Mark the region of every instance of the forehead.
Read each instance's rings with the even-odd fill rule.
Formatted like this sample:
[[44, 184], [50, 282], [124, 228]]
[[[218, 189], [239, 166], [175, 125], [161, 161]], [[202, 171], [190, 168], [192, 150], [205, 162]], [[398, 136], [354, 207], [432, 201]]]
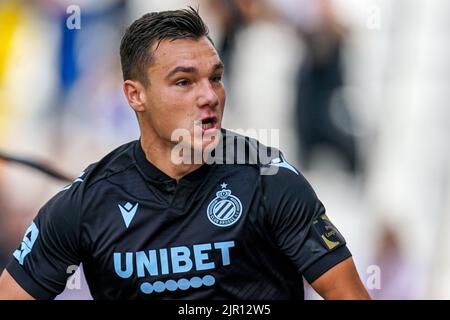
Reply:
[[150, 67], [151, 72], [152, 71], [167, 73], [174, 67], [181, 66], [194, 67], [200, 69], [205, 68], [207, 69], [215, 65], [221, 61], [216, 50], [210, 41], [205, 37], [198, 39], [181, 39], [173, 40], [165, 39], [160, 42], [158, 47], [157, 43], [152, 47], [153, 55], [153, 62]]

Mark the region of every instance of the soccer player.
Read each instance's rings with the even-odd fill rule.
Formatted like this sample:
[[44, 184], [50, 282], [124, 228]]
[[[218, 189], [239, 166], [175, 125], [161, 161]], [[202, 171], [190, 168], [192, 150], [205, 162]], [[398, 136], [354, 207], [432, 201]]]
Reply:
[[[0, 279], [0, 299], [51, 299], [62, 292], [73, 267], [82, 264], [93, 299], [304, 299], [302, 276], [325, 299], [365, 299], [369, 297], [359, 277], [344, 239], [326, 215], [324, 207], [306, 180], [276, 149], [263, 146], [256, 141], [220, 128], [226, 98], [222, 79], [224, 67], [208, 34], [207, 28], [196, 10], [191, 9], [145, 14], [128, 28], [122, 40], [120, 50], [125, 94], [138, 119], [141, 134], [140, 139], [121, 146], [90, 166], [70, 185], [66, 187], [45, 204], [31, 224]], [[195, 160], [197, 150], [208, 151], [208, 156]], [[237, 145], [244, 146], [246, 154], [242, 157], [242, 150]]]

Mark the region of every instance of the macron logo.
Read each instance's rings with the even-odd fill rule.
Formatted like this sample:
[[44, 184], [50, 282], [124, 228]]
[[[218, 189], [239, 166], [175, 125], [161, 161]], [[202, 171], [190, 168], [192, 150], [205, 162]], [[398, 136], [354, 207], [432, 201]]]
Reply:
[[138, 203], [137, 203], [133, 206], [131, 203], [127, 202], [124, 206], [118, 205], [126, 226], [128, 228], [136, 212], [138, 207]]

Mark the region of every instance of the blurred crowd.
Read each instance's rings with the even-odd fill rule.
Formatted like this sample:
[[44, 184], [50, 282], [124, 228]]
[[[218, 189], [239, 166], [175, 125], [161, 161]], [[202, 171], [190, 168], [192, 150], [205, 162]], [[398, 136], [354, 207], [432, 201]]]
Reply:
[[[450, 224], [450, 112], [448, 105], [450, 74], [450, 24], [450, 2], [443, 0], [153, 0], [0, 0], [0, 272], [4, 267], [39, 208], [68, 182], [16, 161], [7, 161], [5, 155], [36, 162], [73, 179], [89, 164], [96, 161], [115, 147], [139, 137], [137, 122], [123, 95], [119, 53], [120, 40], [126, 26], [146, 12], [197, 6], [210, 28], [211, 35], [226, 67], [225, 82], [228, 93], [223, 127], [245, 132], [259, 139], [258, 129], [279, 129], [278, 146], [289, 161], [302, 171], [326, 206], [328, 213], [346, 238], [361, 277], [372, 296], [377, 299], [450, 299], [450, 237], [446, 231]], [[83, 285], [81, 290], [66, 290], [59, 299], [89, 298], [88, 288]], [[317, 295], [308, 287], [307, 298], [318, 299]]]

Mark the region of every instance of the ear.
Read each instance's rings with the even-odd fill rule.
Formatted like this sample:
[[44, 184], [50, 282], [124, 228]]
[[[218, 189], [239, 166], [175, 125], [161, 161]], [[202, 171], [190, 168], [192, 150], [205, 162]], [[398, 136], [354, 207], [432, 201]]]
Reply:
[[131, 80], [126, 80], [123, 85], [124, 92], [129, 104], [135, 112], [144, 112], [146, 103], [145, 88], [140, 82]]

